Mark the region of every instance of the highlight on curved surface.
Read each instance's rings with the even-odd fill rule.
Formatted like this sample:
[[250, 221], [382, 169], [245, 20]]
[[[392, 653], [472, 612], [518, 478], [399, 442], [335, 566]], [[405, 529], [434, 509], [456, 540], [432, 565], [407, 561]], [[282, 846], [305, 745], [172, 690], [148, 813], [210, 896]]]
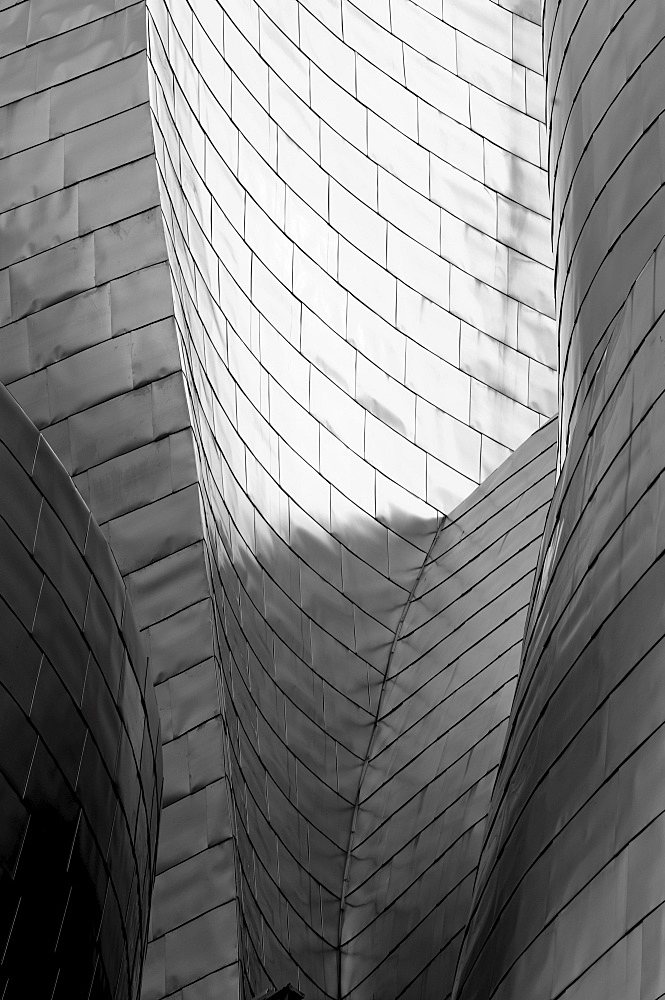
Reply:
[[[218, 321], [206, 335], [240, 390], [282, 441], [321, 476], [337, 484], [343, 459], [357, 484], [338, 483], [362, 510], [409, 506], [392, 482], [437, 510], [449, 511], [555, 410], [555, 343], [546, 180], [539, 26], [486, 0], [449, 3], [441, 17], [407, 0], [363, 7], [349, 2], [273, 3], [181, 3], [169, 12], [162, 0], [149, 3], [151, 83], [163, 201], [179, 287], [189, 323]], [[251, 417], [227, 418], [254, 452]], [[222, 403], [225, 389], [209, 374], [211, 390]], [[260, 370], [271, 381], [260, 391]], [[313, 439], [325, 442], [316, 456]]]
[[[553, 411], [553, 330], [538, 64], [539, 26], [490, 2], [449, 4], [437, 15], [407, 1], [390, 5], [213, 3], [148, 2], [149, 72], [161, 197], [175, 292], [175, 310], [196, 443], [222, 674], [238, 876], [240, 951], [245, 996], [295, 977], [308, 997], [341, 997], [364, 981], [345, 948], [355, 931], [347, 926], [360, 793], [397, 631], [442, 512], [447, 512]], [[417, 959], [424, 968], [441, 948], [432, 941]]]
[[638, 0], [608, 5], [596, 0], [545, 3], [545, 33], [552, 143], [552, 185], [557, 237], [557, 300], [561, 315], [562, 451], [565, 457], [547, 523], [525, 643], [525, 652], [506, 749], [498, 776], [455, 996], [463, 1000], [513, 997], [654, 1000], [664, 991], [662, 932], [665, 909], [662, 766], [665, 711], [662, 594], [663, 357], [664, 165], [662, 138], [665, 98], [658, 61], [665, 35], [663, 7]]
[[5, 998], [36, 997], [133, 1000], [138, 997], [147, 937], [161, 801], [162, 765], [157, 706], [145, 656], [122, 580], [104, 537], [54, 453], [4, 387], [0, 386], [0, 547], [3, 571], [0, 577], [0, 880], [2, 888], [0, 911], [0, 988]]

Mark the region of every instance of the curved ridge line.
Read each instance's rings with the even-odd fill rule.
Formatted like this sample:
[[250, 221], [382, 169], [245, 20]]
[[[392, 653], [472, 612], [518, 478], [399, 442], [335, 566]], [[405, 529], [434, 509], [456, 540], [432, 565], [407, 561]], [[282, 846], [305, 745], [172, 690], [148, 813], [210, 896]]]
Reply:
[[378, 705], [362, 767], [357, 789], [346, 855], [339, 909], [337, 950], [338, 954], [338, 1000], [342, 1000], [342, 943], [341, 939], [343, 919], [346, 906], [346, 892], [348, 884], [353, 844], [359, 814], [361, 789], [369, 764], [378, 727], [391, 664], [397, 643], [401, 637], [401, 633], [407, 614], [436, 543], [446, 522], [451, 520], [443, 513], [434, 532], [432, 540], [422, 562], [403, 608], [391, 645], [379, 695]]

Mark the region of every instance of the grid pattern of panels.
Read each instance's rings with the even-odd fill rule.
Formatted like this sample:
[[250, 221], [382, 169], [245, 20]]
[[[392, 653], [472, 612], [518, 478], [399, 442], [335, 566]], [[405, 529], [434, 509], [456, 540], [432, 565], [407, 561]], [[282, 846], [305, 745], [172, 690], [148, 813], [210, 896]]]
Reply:
[[[161, 996], [207, 975], [210, 988], [233, 990], [237, 977], [232, 849], [227, 814], [217, 673], [213, 657], [210, 592], [206, 571], [195, 458], [173, 315], [173, 301], [156, 170], [147, 77], [145, 4], [114, 0], [25, 0], [0, 4], [0, 375], [64, 462], [110, 544], [126, 582], [150, 661], [161, 713], [165, 766], [164, 809], [146, 986], [147, 996]], [[208, 947], [208, 938], [224, 927], [224, 946]]]
[[562, 435], [567, 452], [548, 520], [506, 754], [498, 777], [456, 997], [503, 1000], [527, 994], [535, 1000], [655, 1000], [665, 992], [663, 859], [665, 802], [662, 780], [665, 716], [663, 590], [663, 429], [665, 398], [663, 381], [665, 229], [661, 207], [665, 161], [662, 140], [665, 104], [659, 58], [665, 36], [665, 11], [642, 0], [607, 5], [598, 0], [562, 0], [545, 4], [549, 102], [552, 106], [553, 196], [558, 215], [558, 298], [560, 302], [563, 401]]
[[162, 780], [158, 709], [142, 645], [123, 583], [106, 541], [54, 453], [4, 387], [0, 386], [0, 549], [3, 569], [0, 575], [0, 702], [2, 718], [0, 737], [0, 881], [3, 889], [0, 910], [0, 989], [5, 1000], [34, 997], [130, 1000], [138, 995], [155, 867]]
[[178, 330], [195, 432], [221, 655], [240, 898], [240, 944], [246, 995], [291, 978], [312, 998], [342, 995], [341, 914], [351, 850], [354, 808], [396, 629], [443, 509], [448, 511], [553, 411], [554, 356], [539, 63], [540, 29], [534, 20], [489, 2], [447, 4], [446, 15], [407, 2], [360, 6], [336, 0], [306, 4], [150, 0], [147, 5], [150, 98]]
[[446, 520], [424, 562], [395, 643], [361, 787], [345, 896], [343, 931], [344, 996], [404, 998], [449, 997], [467, 919], [491, 793], [504, 740], [517, 677], [525, 620], [546, 513], [552, 496], [556, 453], [556, 424], [552, 421], [526, 443]]
[[165, 184], [182, 186], [182, 196], [171, 195], [177, 228], [193, 254], [192, 272], [223, 307], [236, 380], [256, 410], [262, 369], [270, 426], [317, 472], [330, 480], [335, 449], [346, 454], [362, 483], [353, 499], [366, 509], [389, 501], [393, 481], [435, 509], [449, 511], [555, 410], [555, 345], [548, 201], [545, 170], [543, 82], [540, 67], [541, 30], [532, 9], [513, 14], [487, 0], [455, 0], [437, 13], [407, 0], [355, 5], [346, 0], [285, 4], [210, 0], [170, 4], [154, 3], [153, 63], [159, 80], [154, 105], [166, 145]]

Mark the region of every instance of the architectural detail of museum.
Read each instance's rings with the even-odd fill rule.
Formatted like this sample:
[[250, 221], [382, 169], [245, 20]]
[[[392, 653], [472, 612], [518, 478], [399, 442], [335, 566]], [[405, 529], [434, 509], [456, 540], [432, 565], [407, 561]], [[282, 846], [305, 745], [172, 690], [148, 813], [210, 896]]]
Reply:
[[[0, 735], [2, 877], [7, 885], [0, 908], [0, 996], [34, 995], [92, 1000], [251, 1000], [287, 986], [311, 1000], [658, 1000], [665, 992], [661, 965], [660, 696], [660, 310], [664, 92], [657, 67], [665, 15], [652, 0], [546, 0], [542, 27], [539, 0], [0, 0], [0, 377], [23, 412], [0, 386], [0, 507], [3, 731]], [[32, 933], [43, 958], [27, 971], [22, 956]]]

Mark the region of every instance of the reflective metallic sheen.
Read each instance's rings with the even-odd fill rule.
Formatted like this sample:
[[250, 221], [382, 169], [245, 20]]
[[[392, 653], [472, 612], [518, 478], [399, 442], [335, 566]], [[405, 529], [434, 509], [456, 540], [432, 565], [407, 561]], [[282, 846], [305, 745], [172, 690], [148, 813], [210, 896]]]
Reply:
[[342, 995], [355, 997], [444, 997], [449, 995], [470, 903], [496, 769], [503, 745], [519, 667], [523, 632], [543, 526], [553, 491], [557, 425], [552, 421], [526, 443], [439, 526], [415, 578], [395, 635], [358, 789], [342, 899]]
[[[486, 0], [427, 11], [407, 0], [393, 4], [209, 2], [147, 3], [150, 94], [168, 255], [175, 289], [175, 312], [195, 439], [218, 637], [237, 861], [240, 959], [244, 996], [291, 979], [311, 998], [371, 995], [370, 971], [383, 963], [390, 935], [369, 936], [359, 956], [356, 923], [350, 922], [359, 808], [397, 631], [439, 521], [554, 411], [554, 334], [539, 68], [540, 34], [527, 19]], [[435, 960], [441, 946], [432, 938], [401, 971], [404, 989]], [[157, 999], [168, 950], [157, 940], [149, 958]], [[395, 950], [380, 974], [395, 975], [401, 959]]]

